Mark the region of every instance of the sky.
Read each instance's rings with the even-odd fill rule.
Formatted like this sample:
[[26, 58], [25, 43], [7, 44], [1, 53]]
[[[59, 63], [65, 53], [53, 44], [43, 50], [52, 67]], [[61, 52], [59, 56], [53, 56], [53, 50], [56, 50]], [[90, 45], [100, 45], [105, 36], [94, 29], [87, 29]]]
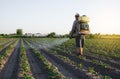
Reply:
[[120, 34], [120, 0], [0, 0], [0, 33], [15, 33], [16, 31], [16, 29], [23, 29], [23, 32], [26, 33], [39, 33], [46, 34], [51, 32], [55, 32], [58, 34], [65, 34], [69, 33], [72, 27], [74, 19], [75, 19], [74, 16], [77, 12], [78, 13], [81, 15], [87, 15], [90, 19], [89, 26], [90, 24], [90, 32], [92, 33], [111, 34]]

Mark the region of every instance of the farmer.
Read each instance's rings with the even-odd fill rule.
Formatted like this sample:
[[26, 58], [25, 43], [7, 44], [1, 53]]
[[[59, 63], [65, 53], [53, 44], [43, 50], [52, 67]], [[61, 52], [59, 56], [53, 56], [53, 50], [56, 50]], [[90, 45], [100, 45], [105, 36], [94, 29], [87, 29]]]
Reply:
[[80, 22], [78, 20], [80, 16], [78, 13], [76, 14], [75, 15], [75, 21], [73, 23], [72, 29], [70, 33], [70, 38], [75, 37], [77, 50], [78, 54], [79, 55], [83, 55], [83, 51], [84, 43], [85, 36], [81, 34], [80, 33]]

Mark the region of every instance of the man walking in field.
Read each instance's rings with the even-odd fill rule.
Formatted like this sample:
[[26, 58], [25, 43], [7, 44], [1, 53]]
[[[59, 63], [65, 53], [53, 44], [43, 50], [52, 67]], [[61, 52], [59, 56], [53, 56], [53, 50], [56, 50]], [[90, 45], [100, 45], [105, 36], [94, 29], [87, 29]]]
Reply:
[[84, 44], [85, 36], [86, 35], [80, 34], [80, 24], [79, 19], [80, 15], [77, 13], [75, 16], [75, 21], [73, 23], [72, 29], [70, 33], [70, 37], [75, 37], [77, 50], [78, 54], [79, 55], [83, 55], [83, 50]]

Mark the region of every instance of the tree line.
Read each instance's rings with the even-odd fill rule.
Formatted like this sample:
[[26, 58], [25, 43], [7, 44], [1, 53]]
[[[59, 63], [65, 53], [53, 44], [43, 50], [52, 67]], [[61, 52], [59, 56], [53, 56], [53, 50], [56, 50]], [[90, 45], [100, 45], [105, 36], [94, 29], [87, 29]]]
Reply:
[[[37, 37], [33, 35], [31, 36], [27, 36], [23, 35], [23, 30], [22, 29], [18, 29], [17, 28], [16, 33], [12, 34], [0, 34], [0, 37], [3, 38], [37, 38], [41, 37], [44, 38], [42, 37], [47, 38], [45, 37], [52, 38], [69, 38], [70, 37], [69, 34], [58, 35], [54, 32], [51, 32], [44, 36], [37, 36]], [[93, 39], [106, 38], [120, 38], [120, 35], [112, 34], [113, 35], [105, 34], [104, 35], [99, 33], [94, 33], [96, 34], [89, 34], [84, 36], [88, 39]]]

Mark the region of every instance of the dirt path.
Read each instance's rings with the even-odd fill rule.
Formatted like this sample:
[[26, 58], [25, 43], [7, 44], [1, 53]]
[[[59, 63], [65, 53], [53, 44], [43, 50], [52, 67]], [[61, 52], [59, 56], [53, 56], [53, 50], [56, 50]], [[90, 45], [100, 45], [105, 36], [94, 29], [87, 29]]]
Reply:
[[20, 42], [18, 42], [17, 47], [16, 45], [15, 49], [9, 59], [2, 71], [0, 73], [0, 79], [17, 79], [18, 74], [19, 60], [19, 54], [20, 50], [19, 52]]
[[31, 70], [33, 75], [35, 79], [48, 79], [47, 75], [43, 72], [42, 73], [42, 68], [44, 68], [44, 66], [42, 65], [40, 60], [38, 59], [37, 58], [34, 53], [35, 52], [32, 52], [28, 45], [25, 43], [24, 42], [26, 50], [29, 63], [30, 63]]

